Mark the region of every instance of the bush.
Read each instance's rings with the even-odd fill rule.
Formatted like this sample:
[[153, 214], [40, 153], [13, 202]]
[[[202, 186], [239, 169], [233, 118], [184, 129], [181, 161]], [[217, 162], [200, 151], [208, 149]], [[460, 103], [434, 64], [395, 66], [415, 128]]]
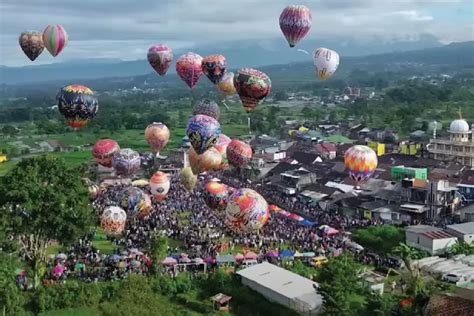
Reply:
[[355, 241], [360, 244], [364, 247], [376, 252], [383, 254], [387, 254], [391, 252], [393, 248], [400, 245], [398, 244], [405, 241], [405, 234], [403, 229], [393, 226], [388, 225], [384, 226], [372, 226], [366, 229], [359, 229], [355, 232], [354, 237]]

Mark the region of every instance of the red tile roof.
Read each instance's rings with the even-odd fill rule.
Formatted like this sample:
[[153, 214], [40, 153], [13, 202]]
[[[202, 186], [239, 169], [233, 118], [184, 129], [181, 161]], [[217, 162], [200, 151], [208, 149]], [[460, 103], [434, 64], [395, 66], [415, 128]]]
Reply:
[[437, 240], [435, 239], [440, 239], [453, 238], [454, 236], [446, 232], [442, 231], [433, 231], [429, 232], [426, 232], [422, 234], [424, 236], [430, 239]]

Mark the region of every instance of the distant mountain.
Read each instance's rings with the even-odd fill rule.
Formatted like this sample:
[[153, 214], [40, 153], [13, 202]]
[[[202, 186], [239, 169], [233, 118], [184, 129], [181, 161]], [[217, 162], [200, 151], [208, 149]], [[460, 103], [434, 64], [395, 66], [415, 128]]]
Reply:
[[[139, 76], [153, 73], [146, 60], [126, 61], [90, 59], [92, 60], [78, 60], [71, 62], [36, 66], [14, 67], [0, 66], [0, 84], [38, 83], [49, 81], [54, 81], [63, 84], [88, 80], [117, 77], [121, 78]], [[362, 53], [355, 44], [339, 43], [341, 59], [341, 65], [376, 65], [380, 67], [395, 63], [414, 63], [444, 65], [474, 65], [474, 42], [453, 43], [445, 46], [428, 48], [420, 50], [404, 51], [365, 56], [351, 56], [350, 52]], [[198, 52], [204, 56], [217, 52], [225, 55], [233, 69], [248, 66], [260, 68], [277, 64], [276, 69], [284, 69], [289, 67], [294, 68], [302, 67], [311, 72], [311, 57], [299, 51], [295, 50], [277, 48], [272, 41], [265, 46], [252, 46], [248, 44], [243, 44], [239, 47], [220, 47], [221, 50], [214, 48], [205, 49]], [[245, 60], [252, 60], [252, 65], [245, 64]], [[335, 45], [324, 45], [319, 46], [334, 48]], [[175, 52], [176, 58], [180, 55], [180, 52]], [[308, 52], [312, 52], [305, 45], [302, 49], [307, 48]], [[170, 74], [174, 73], [174, 69], [170, 69]]]

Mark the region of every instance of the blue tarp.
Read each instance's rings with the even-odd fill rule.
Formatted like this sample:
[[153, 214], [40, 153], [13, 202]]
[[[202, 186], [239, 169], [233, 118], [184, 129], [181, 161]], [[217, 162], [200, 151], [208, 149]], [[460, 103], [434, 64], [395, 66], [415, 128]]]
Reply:
[[285, 258], [285, 257], [287, 258], [292, 257], [294, 256], [294, 252], [293, 252], [289, 250], [284, 250], [280, 253], [280, 257]]

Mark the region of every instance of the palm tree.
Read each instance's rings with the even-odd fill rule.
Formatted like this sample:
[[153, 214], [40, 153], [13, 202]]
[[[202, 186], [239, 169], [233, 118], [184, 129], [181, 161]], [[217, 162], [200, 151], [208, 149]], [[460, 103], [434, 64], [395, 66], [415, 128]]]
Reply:
[[400, 243], [399, 245], [393, 248], [392, 252], [397, 255], [401, 257], [401, 258], [404, 262], [406, 267], [410, 273], [414, 278], [418, 276], [419, 270], [413, 266], [413, 264], [412, 260], [418, 258], [420, 255], [419, 251], [403, 243]]

